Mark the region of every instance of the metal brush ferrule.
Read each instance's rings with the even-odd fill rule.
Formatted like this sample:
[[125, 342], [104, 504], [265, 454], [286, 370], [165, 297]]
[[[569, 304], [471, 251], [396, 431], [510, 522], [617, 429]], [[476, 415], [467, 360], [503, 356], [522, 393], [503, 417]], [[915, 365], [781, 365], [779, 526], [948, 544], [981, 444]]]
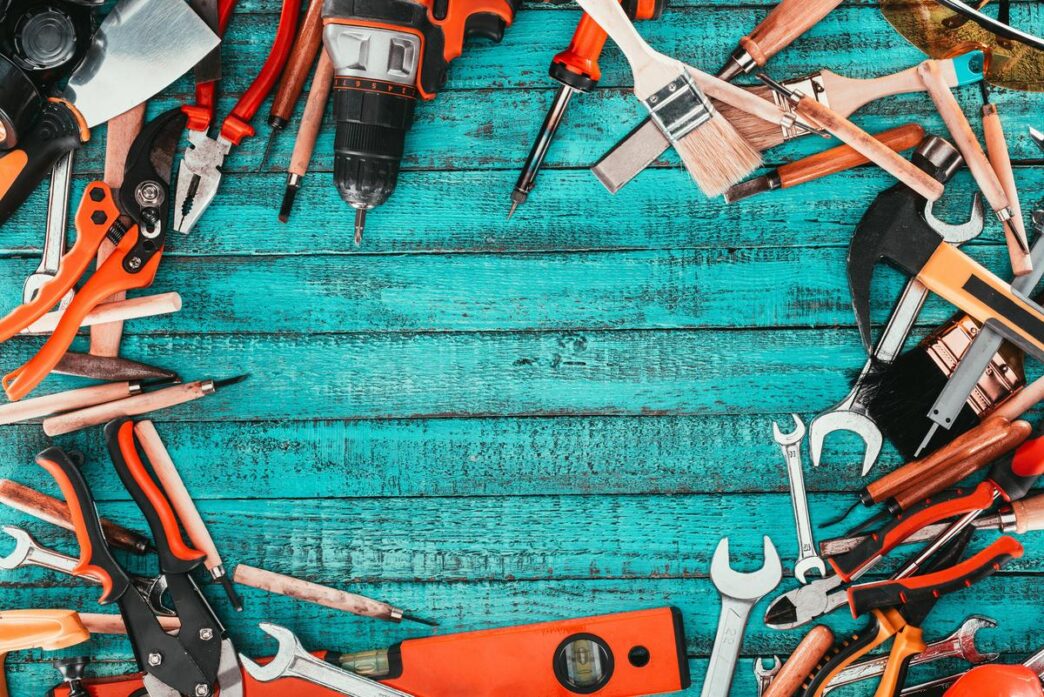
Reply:
[[679, 77], [666, 85], [643, 102], [648, 110], [654, 123], [672, 143], [676, 143], [694, 130], [710, 120], [715, 112], [711, 102], [686, 71]]
[[821, 75], [817, 73], [805, 77], [787, 81], [780, 85], [788, 89], [789, 95], [774, 89], [771, 93], [774, 103], [786, 116], [780, 123], [785, 141], [799, 137], [811, 132], [821, 134], [820, 130], [813, 127], [802, 119], [795, 111], [796, 104], [801, 97], [810, 96], [822, 105], [830, 107]]
[[[1006, 344], [992, 357], [988, 366], [968, 397], [967, 403], [978, 416], [989, 411], [997, 404], [1007, 398], [1025, 383], [1021, 374], [1021, 354]], [[928, 356], [947, 377], [952, 376], [961, 359], [980, 331], [980, 325], [969, 316], [963, 316], [926, 339]]]

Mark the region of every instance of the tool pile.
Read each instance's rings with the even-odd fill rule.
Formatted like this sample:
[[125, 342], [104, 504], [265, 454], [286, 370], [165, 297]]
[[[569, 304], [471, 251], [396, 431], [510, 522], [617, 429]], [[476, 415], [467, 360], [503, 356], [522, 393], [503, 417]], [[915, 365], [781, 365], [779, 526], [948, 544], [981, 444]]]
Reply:
[[[681, 613], [670, 607], [406, 640], [385, 649], [345, 653], [306, 650], [291, 629], [265, 622], [260, 628], [279, 642], [275, 656], [259, 662], [242, 655], [195, 579], [201, 566], [237, 611], [244, 607], [234, 583], [373, 619], [437, 624], [386, 602], [244, 564], [230, 572], [153, 422], [131, 418], [196, 400], [247, 378], [183, 382], [176, 373], [119, 356], [122, 321], [179, 311], [182, 297], [174, 293], [126, 299], [126, 293], [151, 287], [168, 246], [168, 230], [190, 234], [216, 199], [233, 149], [256, 134], [252, 122], [274, 89], [262, 171], [278, 134], [290, 125], [310, 74], [314, 74], [290, 162], [279, 218], [286, 223], [310, 165], [330, 99], [335, 120], [333, 184], [354, 213], [354, 242], [361, 245], [367, 214], [393, 194], [418, 102], [434, 100], [469, 37], [500, 43], [522, 4], [517, 0], [309, 0], [284, 0], [265, 65], [220, 124], [216, 118], [224, 37], [236, 0], [118, 0], [99, 21], [100, 0], [8, 0], [0, 5], [0, 225], [7, 221], [49, 172], [51, 179], [42, 261], [25, 283], [20, 305], [0, 319], [0, 343], [19, 336], [47, 336], [36, 354], [1, 380], [11, 403], [0, 406], [0, 425], [39, 418], [48, 437], [101, 425], [114, 472], [149, 524], [149, 537], [101, 517], [78, 454], [53, 445], [35, 457], [62, 493], [62, 501], [8, 479], [0, 480], [0, 503], [76, 534], [79, 558], [45, 547], [20, 526], [2, 527], [16, 546], [0, 563], [7, 573], [32, 565], [98, 585], [101, 605], [117, 604], [120, 615], [43, 609], [0, 612], [0, 654], [33, 648], [56, 650], [82, 644], [94, 633], [126, 633], [139, 674], [88, 678], [89, 658], [61, 659], [55, 697], [335, 695], [595, 695], [622, 697], [678, 691], [691, 685]], [[730, 81], [763, 67], [840, 4], [838, 0], [782, 0], [712, 75], [654, 49], [638, 34], [637, 21], [664, 21], [665, 0], [576, 0], [584, 12], [569, 46], [551, 60], [550, 75], [560, 85], [512, 192], [509, 218], [527, 201], [573, 97], [597, 88], [602, 52], [611, 37], [631, 66], [635, 96], [650, 115], [591, 169], [613, 194], [672, 147], [702, 193], [734, 202], [873, 162], [898, 181], [873, 200], [853, 233], [846, 267], [857, 326], [869, 357], [846, 397], [806, 425], [796, 413], [790, 433], [771, 425], [785, 463], [797, 535], [793, 588], [771, 599], [762, 621], [773, 630], [801, 628], [844, 606], [869, 623], [841, 641], [827, 625], [812, 626], [787, 660], [753, 664], [759, 696], [813, 697], [873, 679], [877, 696], [1043, 695], [1044, 651], [1013, 667], [976, 648], [976, 632], [998, 623], [973, 614], [950, 636], [928, 641], [921, 628], [941, 597], [983, 582], [1026, 552], [1015, 535], [1044, 528], [1044, 495], [1031, 493], [1044, 469], [1044, 438], [1024, 416], [1044, 398], [1044, 377], [1027, 384], [1024, 357], [1044, 359], [1044, 309], [1031, 297], [1044, 271], [1044, 209], [1034, 210], [1027, 231], [1007, 139], [986, 83], [1004, 84], [1020, 59], [1039, 67], [1040, 41], [951, 0], [908, 0], [923, 21], [977, 26], [994, 39], [939, 50], [929, 41], [926, 60], [892, 75], [858, 81], [827, 70], [782, 82], [759, 72], [760, 86], [739, 87]], [[865, 486], [851, 507], [879, 507], [865, 523], [817, 545], [805, 481], [804, 442], [815, 468], [824, 463], [827, 436], [847, 429], [864, 441], [862, 475], [869, 475], [889, 439], [908, 462]], [[701, 695], [729, 695], [753, 608], [783, 582], [784, 565], [771, 538], [764, 536], [762, 569], [744, 574], [731, 568], [729, 538], [719, 541], [708, 574], [721, 597], [720, 617]], [[914, 120], [871, 136], [847, 118], [872, 101], [917, 91], [928, 94], [947, 132], [932, 135]], [[107, 122], [105, 177], [87, 185], [75, 214], [76, 242], [66, 250], [66, 222], [74, 154]], [[1013, 282], [1000, 278], [959, 247], [984, 232], [983, 198], [1004, 233]], [[910, 277], [875, 343], [870, 329], [871, 281], [882, 259]], [[750, 179], [766, 150], [812, 133], [844, 143]], [[965, 164], [978, 188], [965, 223], [943, 223], [932, 208]], [[903, 351], [930, 292], [960, 312], [910, 351]], [[192, 70], [195, 99], [145, 121], [145, 103]], [[907, 684], [908, 666], [957, 657], [975, 668], [921, 685]], [[102, 384], [26, 399], [52, 372], [94, 378]], [[983, 148], [953, 91], [975, 83], [981, 89]], [[132, 574], [118, 558], [128, 553], [156, 563], [156, 574]], [[924, 28], [889, 5], [884, 14], [907, 36]], [[82, 327], [92, 328], [90, 353], [69, 351]], [[900, 547], [917, 543], [923, 547], [892, 566]], [[972, 544], [977, 531], [1002, 533], [986, 545]], [[988, 473], [977, 485], [964, 482], [982, 469]], [[1044, 135], [1029, 133], [1044, 153]], [[887, 655], [869, 655], [892, 641]]]

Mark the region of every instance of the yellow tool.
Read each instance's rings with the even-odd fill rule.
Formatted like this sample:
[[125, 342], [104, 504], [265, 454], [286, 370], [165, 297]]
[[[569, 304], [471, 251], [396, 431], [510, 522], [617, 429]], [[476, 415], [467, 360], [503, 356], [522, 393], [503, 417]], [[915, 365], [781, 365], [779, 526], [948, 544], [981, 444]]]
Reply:
[[15, 610], [0, 612], [0, 697], [9, 697], [3, 668], [8, 652], [39, 648], [46, 650], [55, 650], [67, 648], [86, 641], [91, 636], [76, 612], [68, 610]]

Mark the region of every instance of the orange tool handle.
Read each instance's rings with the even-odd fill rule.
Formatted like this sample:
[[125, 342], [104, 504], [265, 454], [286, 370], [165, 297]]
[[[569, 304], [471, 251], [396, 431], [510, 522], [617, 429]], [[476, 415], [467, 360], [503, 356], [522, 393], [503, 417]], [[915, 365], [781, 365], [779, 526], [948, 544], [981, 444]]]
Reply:
[[[195, 90], [195, 104], [182, 106], [183, 112], [188, 116], [187, 129], [193, 131], [205, 133], [209, 128], [214, 116], [216, 101], [216, 82], [197, 83]], [[223, 39], [237, 0], [221, 0], [219, 7], [219, 24], [218, 35]]]
[[830, 657], [812, 674], [807, 687], [802, 694], [808, 697], [821, 697], [824, 693], [826, 686], [842, 671], [858, 659], [885, 643], [907, 625], [904, 618], [894, 609], [884, 611], [874, 611], [875, 623], [832, 649]]
[[102, 596], [98, 604], [107, 604], [119, 599], [131, 588], [131, 582], [126, 573], [112, 557], [103, 532], [93, 497], [79, 469], [71, 461], [63, 450], [52, 446], [37, 455], [36, 462], [49, 472], [56, 481], [68, 505], [76, 537], [80, 547], [79, 563], [74, 571], [75, 575], [87, 576], [102, 585]]
[[[868, 163], [871, 161], [848, 145], [841, 145], [791, 163], [780, 166], [777, 171], [781, 188], [788, 188], [812, 181]], [[916, 146], [924, 137], [924, 129], [918, 124], [911, 123], [876, 134], [875, 137], [886, 146], [895, 151], [900, 152]]]
[[929, 601], [972, 585], [996, 572], [1012, 559], [1020, 558], [1024, 551], [1023, 546], [1013, 537], [1003, 536], [988, 547], [965, 561], [942, 570], [899, 580], [889, 580], [852, 586], [847, 592], [853, 616], [857, 617], [870, 610], [892, 607], [912, 602]]
[[759, 66], [764, 66], [769, 59], [796, 39], [821, 20], [840, 4], [840, 0], [782, 0], [751, 33], [740, 40], [739, 44]]
[[206, 557], [205, 553], [194, 548], [186, 542], [182, 536], [179, 521], [166, 494], [155, 481], [140, 457], [133, 422], [125, 417], [107, 424], [104, 430], [107, 446], [117, 474], [143, 513], [153, 534], [160, 562], [161, 571], [166, 574], [186, 574], [196, 568]]
[[[569, 46], [553, 58], [551, 71], [553, 77], [557, 78], [555, 74], [560, 67], [582, 78], [582, 85], [570, 85], [586, 91], [592, 89], [602, 76], [598, 62], [608, 38], [606, 32], [585, 12], [579, 22]], [[626, 1], [624, 5], [633, 21], [656, 19], [662, 14], [664, 2], [660, 0], [640, 0], [636, 2]]]
[[294, 40], [299, 17], [301, 0], [284, 0], [276, 36], [271, 51], [258, 76], [236, 104], [232, 112], [222, 124], [221, 137], [235, 145], [239, 145], [244, 138], [253, 136], [256, 132], [250, 123], [278, 80], [289, 58], [291, 48]]
[[908, 624], [903, 630], [897, 633], [892, 647], [889, 653], [889, 657], [875, 693], [875, 697], [897, 697], [905, 684], [908, 670], [912, 659], [925, 650], [926, 646], [923, 637], [923, 629]]
[[270, 111], [269, 124], [273, 127], [285, 127], [290, 120], [312, 67], [316, 62], [322, 40], [322, 12], [323, 0], [310, 0], [305, 16], [291, 50], [290, 57], [280, 80]]
[[882, 529], [868, 535], [853, 549], [843, 554], [833, 556], [828, 560], [837, 574], [847, 583], [870, 564], [902, 544], [909, 537], [926, 526], [970, 512], [985, 510], [993, 504], [995, 487], [991, 482], [982, 482], [971, 494], [927, 505], [911, 513], [901, 514], [891, 523]]
[[468, 33], [468, 23], [474, 15], [491, 15], [499, 18], [507, 27], [513, 23], [515, 12], [513, 0], [461, 0], [446, 3], [448, 7], [446, 16], [441, 20], [435, 17], [431, 8], [432, 0], [426, 0], [425, 4], [429, 6], [428, 16], [431, 22], [442, 31], [444, 38], [443, 57], [446, 63], [450, 63], [462, 54], [465, 37]]

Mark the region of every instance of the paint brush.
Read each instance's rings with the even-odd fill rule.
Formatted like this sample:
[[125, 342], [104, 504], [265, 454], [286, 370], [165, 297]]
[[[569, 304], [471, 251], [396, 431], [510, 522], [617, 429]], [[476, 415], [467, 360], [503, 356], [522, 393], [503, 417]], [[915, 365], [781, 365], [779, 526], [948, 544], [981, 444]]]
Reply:
[[653, 122], [677, 151], [691, 176], [708, 196], [717, 195], [749, 174], [761, 164], [761, 157], [714, 107], [707, 95], [698, 86], [683, 63], [655, 51], [642, 39], [619, 4], [613, 0], [579, 0], [580, 7], [604, 29], [625, 54], [634, 75], [634, 93], [649, 111]]

